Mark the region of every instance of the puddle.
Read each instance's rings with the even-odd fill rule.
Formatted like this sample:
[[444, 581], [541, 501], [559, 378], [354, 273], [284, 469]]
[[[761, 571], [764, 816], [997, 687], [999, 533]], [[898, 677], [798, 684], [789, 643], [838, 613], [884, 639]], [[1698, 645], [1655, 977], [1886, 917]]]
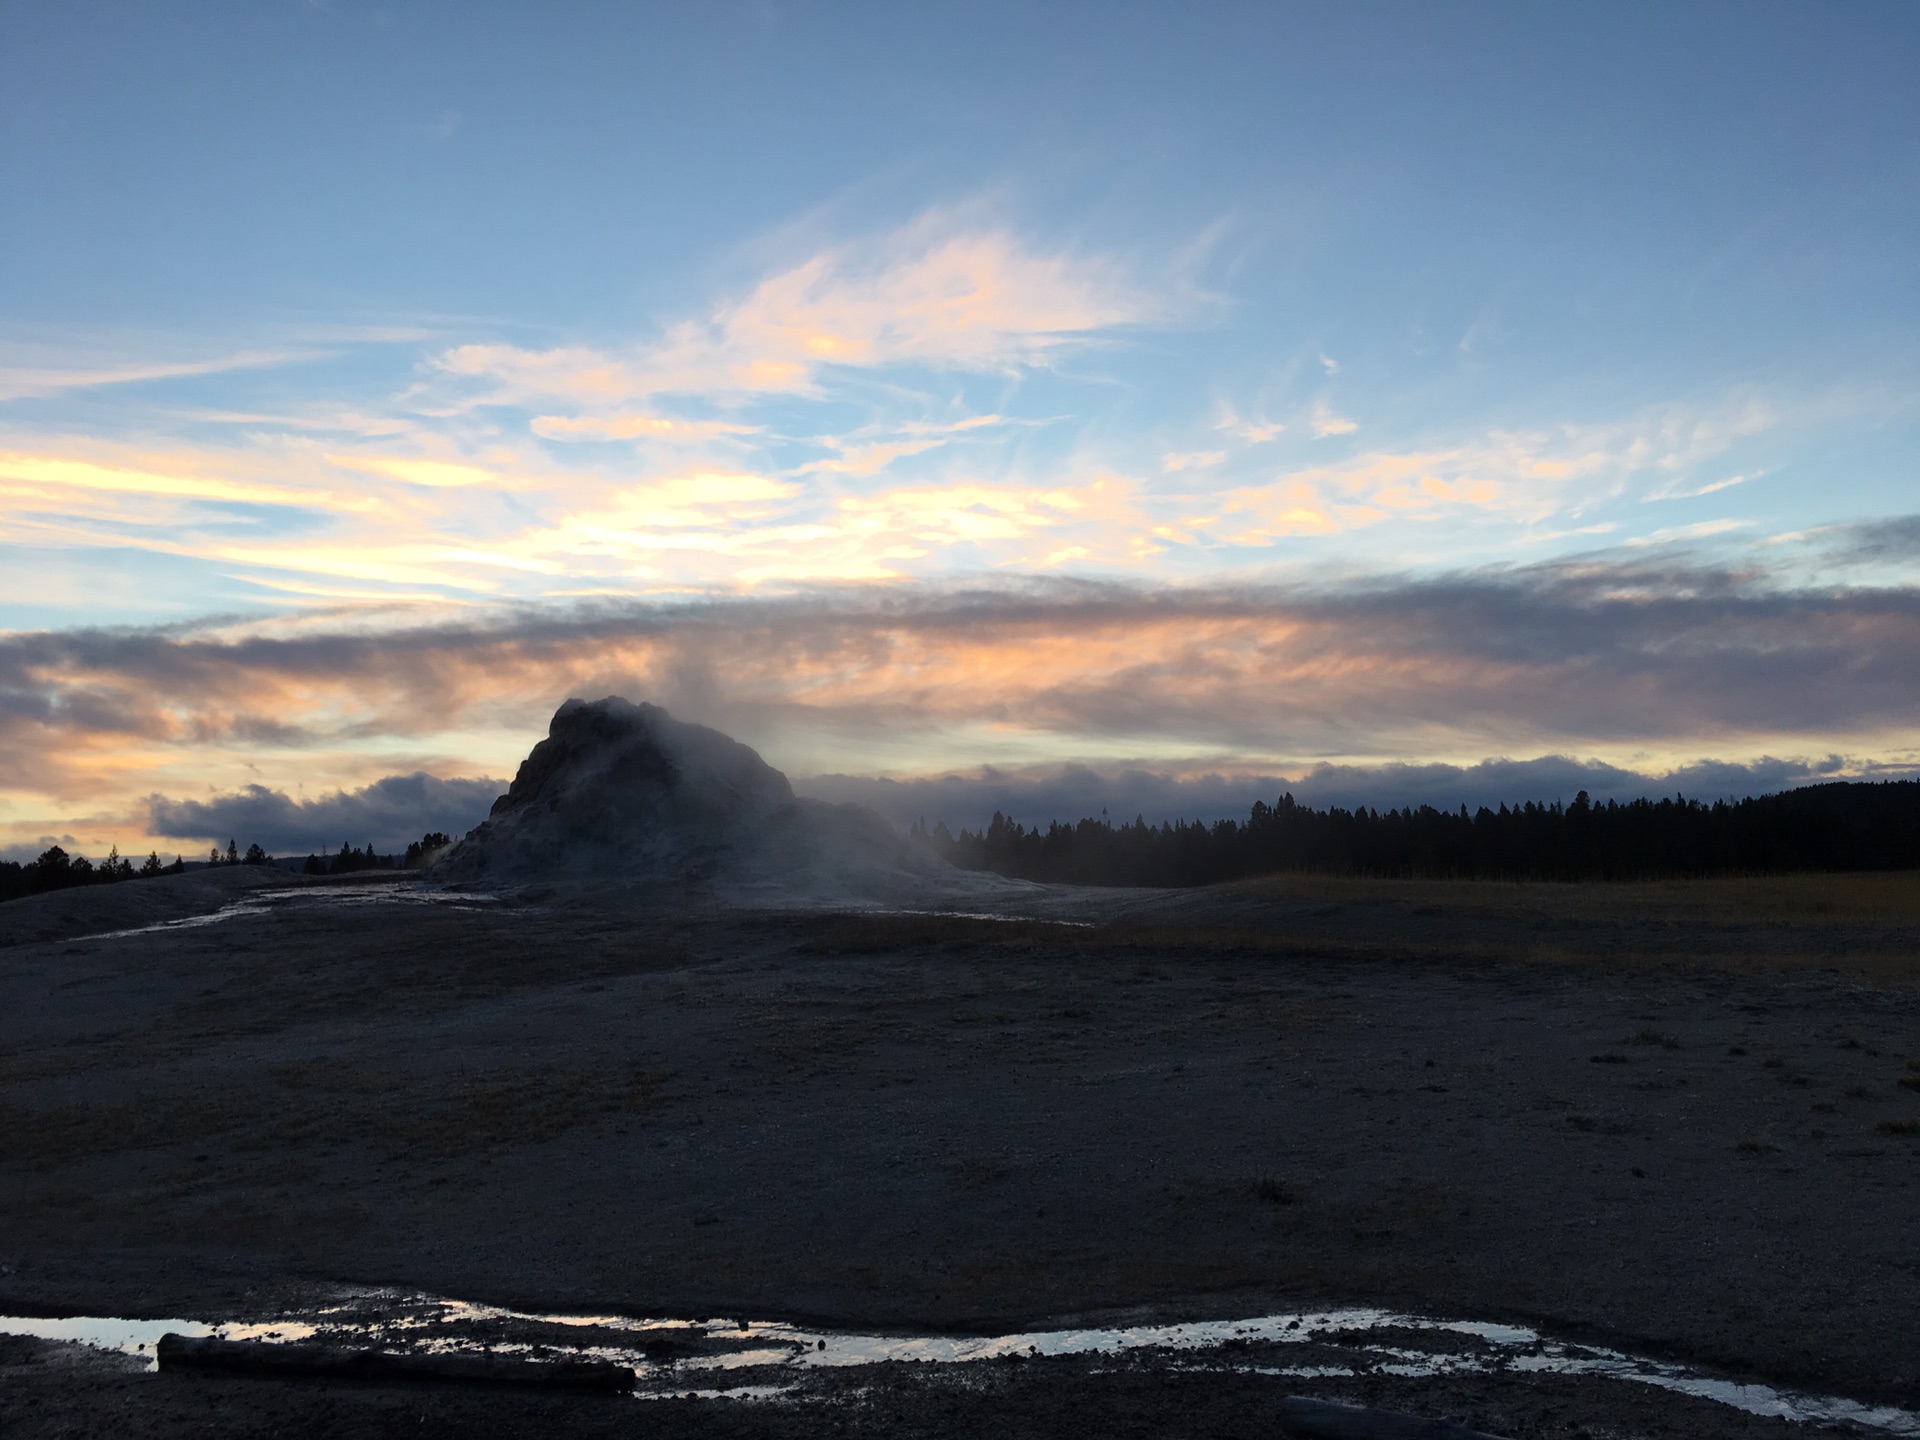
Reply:
[[[499, 904], [499, 897], [486, 892], [427, 889], [415, 881], [396, 881], [386, 883], [368, 882], [337, 889], [295, 889], [264, 892], [233, 901], [215, 911], [130, 928], [75, 937], [75, 941], [107, 941], [165, 932], [204, 928], [237, 919], [285, 910], [345, 909], [377, 904], [448, 906], [459, 909], [489, 908]], [[1018, 924], [1041, 924], [1093, 929], [1092, 922], [953, 910], [905, 909], [876, 909], [848, 912], [852, 914], [950, 918]]]
[[995, 913], [938, 909], [887, 908], [863, 910], [851, 913], [867, 916], [951, 918], [1013, 924], [1035, 924], [1061, 926], [1076, 928], [1095, 928], [1094, 922], [1070, 920], [1010, 913]]
[[80, 1316], [59, 1318], [0, 1317], [0, 1333], [76, 1342], [93, 1347], [148, 1358], [150, 1368], [157, 1368], [152, 1359], [155, 1345], [163, 1334], [174, 1333], [196, 1338], [219, 1335], [224, 1338], [288, 1341], [312, 1338], [314, 1326], [298, 1322], [276, 1321], [257, 1324], [217, 1324], [188, 1320], [141, 1320], [120, 1318]]
[[422, 888], [417, 881], [396, 881], [388, 883], [365, 883], [337, 889], [297, 889], [273, 891], [248, 896], [228, 904], [215, 911], [132, 928], [74, 937], [78, 940], [103, 941], [171, 931], [201, 928], [240, 918], [283, 910], [344, 909], [380, 904], [435, 905], [472, 909], [485, 908], [498, 902], [495, 896], [473, 892], [451, 892]]
[[751, 1401], [802, 1398], [807, 1371], [895, 1362], [962, 1364], [1012, 1357], [1095, 1356], [1159, 1351], [1168, 1365], [1190, 1372], [1216, 1371], [1307, 1378], [1383, 1375], [1414, 1377], [1452, 1374], [1581, 1375], [1654, 1386], [1761, 1416], [1814, 1424], [1847, 1424], [1893, 1436], [1920, 1437], [1920, 1413], [1713, 1377], [1681, 1366], [1599, 1347], [1556, 1341], [1528, 1327], [1414, 1316], [1365, 1307], [1161, 1325], [1059, 1329], [990, 1336], [905, 1336], [815, 1329], [767, 1321], [638, 1319], [609, 1315], [539, 1315], [425, 1296], [367, 1292], [320, 1310], [247, 1324], [84, 1317], [45, 1319], [0, 1316], [0, 1332], [74, 1341], [149, 1359], [162, 1333], [273, 1341], [317, 1339], [335, 1344], [438, 1353], [466, 1350], [541, 1358], [560, 1356], [601, 1359], [634, 1368], [640, 1398], [696, 1396]]

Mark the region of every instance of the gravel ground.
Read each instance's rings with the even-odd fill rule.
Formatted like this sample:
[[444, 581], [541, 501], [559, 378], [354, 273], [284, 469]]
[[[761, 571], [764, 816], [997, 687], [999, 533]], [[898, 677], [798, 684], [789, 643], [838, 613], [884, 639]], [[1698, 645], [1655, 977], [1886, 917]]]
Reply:
[[[1747, 1378], [1920, 1409], [1920, 1269], [1912, 1239], [1920, 1208], [1920, 881], [1892, 877], [1683, 886], [1551, 887], [1285, 882], [1207, 892], [1038, 894], [1026, 909], [1082, 922], [736, 913], [667, 917], [531, 905], [454, 908], [293, 885], [260, 911], [214, 925], [94, 941], [79, 901], [57, 916], [1, 906], [0, 1033], [0, 1311], [220, 1318], [276, 1314], [359, 1283], [547, 1310], [788, 1319], [927, 1332], [995, 1332], [1103, 1310], [1182, 1319], [1366, 1302], [1443, 1316], [1506, 1320]], [[1049, 1359], [983, 1385], [948, 1373], [862, 1374], [857, 1391], [790, 1406], [505, 1398], [129, 1374], [20, 1341], [0, 1371], [0, 1427], [8, 1434], [308, 1433], [376, 1433], [419, 1405], [412, 1433], [466, 1433], [494, 1415], [549, 1433], [814, 1433], [1249, 1434], [1295, 1381]], [[1779, 1424], [1616, 1381], [1485, 1376], [1347, 1381], [1409, 1411], [1478, 1416], [1497, 1434], [1750, 1434]], [[156, 881], [146, 903], [171, 920], [234, 895], [188, 903]]]

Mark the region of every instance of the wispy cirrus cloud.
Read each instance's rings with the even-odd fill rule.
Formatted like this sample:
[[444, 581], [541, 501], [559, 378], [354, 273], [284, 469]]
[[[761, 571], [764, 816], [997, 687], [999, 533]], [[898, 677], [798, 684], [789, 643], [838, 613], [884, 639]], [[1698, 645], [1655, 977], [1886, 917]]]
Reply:
[[501, 470], [463, 462], [406, 455], [346, 455], [327, 453], [322, 458], [331, 466], [390, 478], [409, 485], [440, 489], [478, 486], [499, 487], [508, 482], [508, 478]]
[[0, 450], [0, 492], [19, 500], [58, 497], [62, 492], [79, 491], [188, 500], [276, 506], [318, 506], [351, 505], [349, 498], [330, 491], [241, 479], [203, 471], [189, 459], [183, 466], [180, 456], [158, 457], [147, 463], [106, 463], [56, 454], [30, 454]]
[[1034, 561], [1029, 539], [1067, 533], [1080, 554], [1122, 558], [1145, 520], [1124, 481], [1096, 476], [1053, 484], [969, 479], [824, 490], [808, 482], [822, 472], [883, 483], [891, 460], [987, 433], [1006, 422], [989, 414], [948, 421], [914, 421], [821, 442], [835, 459], [772, 474], [716, 463], [634, 472], [618, 463], [563, 468], [526, 443], [460, 450], [435, 434], [367, 437], [354, 449], [333, 448], [325, 437], [279, 436], [247, 448], [174, 447], [158, 451], [58, 438], [38, 453], [0, 450], [0, 543], [128, 548], [200, 558], [283, 594], [338, 598], [340, 585], [494, 598], [575, 593], [594, 586], [728, 588], [784, 581], [895, 579], [949, 562], [961, 548], [974, 567]]
[[816, 442], [828, 452], [823, 458], [799, 465], [793, 474], [838, 474], [862, 479], [880, 474], [901, 459], [920, 455], [1009, 426], [1012, 422], [1000, 415], [988, 413], [951, 420], [914, 420], [871, 424], [847, 435], [821, 435]]
[[1116, 262], [1097, 256], [1036, 252], [1005, 230], [956, 230], [945, 216], [932, 215], [876, 241], [827, 249], [761, 281], [746, 295], [718, 306], [703, 319], [677, 322], [654, 340], [622, 350], [558, 347], [541, 351], [502, 343], [453, 346], [434, 362], [442, 374], [476, 384], [479, 403], [523, 405], [563, 399], [586, 410], [609, 409], [652, 396], [718, 396], [817, 392], [823, 371], [904, 366], [1009, 373], [1041, 365], [1106, 331], [1168, 317], [1168, 303], [1135, 285]]
[[961, 484], [895, 488], [842, 501], [840, 511], [852, 527], [868, 536], [898, 536], [925, 545], [1025, 540], [1037, 533], [1088, 521], [1110, 523], [1129, 500], [1129, 491], [1120, 481], [1096, 479], [1082, 486], [1036, 486]]
[[1259, 445], [1268, 443], [1276, 439], [1287, 430], [1286, 424], [1276, 421], [1246, 419], [1228, 407], [1214, 423], [1214, 428], [1247, 445]]
[[[1662, 405], [1616, 421], [1486, 433], [1452, 445], [1430, 448], [1367, 450], [1336, 463], [1288, 469], [1265, 484], [1239, 486], [1216, 493], [1210, 534], [1232, 545], [1263, 546], [1279, 538], [1337, 533], [1400, 518], [1434, 519], [1470, 512], [1530, 525], [1628, 495], [1637, 484], [1646, 499], [1680, 498], [1677, 478], [1779, 422], [1776, 414], [1752, 397], [1737, 396], [1710, 405]], [[1746, 476], [1685, 491], [1695, 496], [1718, 492]]]
[[671, 419], [645, 413], [622, 413], [568, 417], [548, 415], [535, 416], [530, 425], [532, 432], [545, 439], [560, 441], [626, 441], [642, 439], [657, 442], [698, 443], [731, 436], [748, 436], [758, 433], [762, 427], [707, 420]]
[[1110, 478], [1053, 487], [975, 483], [899, 486], [824, 500], [795, 481], [763, 476], [708, 473], [613, 492], [604, 505], [578, 512], [515, 541], [514, 552], [557, 563], [578, 576], [598, 562], [605, 574], [671, 584], [697, 578], [719, 586], [854, 580], [904, 580], [924, 562], [942, 563], [962, 548], [1019, 562], [1037, 562], [1034, 546], [1056, 548], [1069, 535], [1091, 556], [1096, 546], [1118, 558], [1139, 529], [1130, 485]]
[[1666, 485], [1647, 495], [1649, 500], [1679, 500], [1699, 498], [1724, 491], [1761, 477], [1765, 471], [1756, 471], [1751, 473], [1737, 474], [1704, 483]]
[[929, 437], [850, 443], [830, 438], [825, 441], [833, 452], [829, 457], [806, 463], [797, 468], [796, 474], [832, 473], [862, 478], [878, 474], [899, 460], [937, 449], [946, 442], [940, 438]]
[[[200, 561], [284, 603], [412, 594], [497, 600], [603, 593], [925, 578], [966, 570], [1142, 571], [1143, 567], [1259, 564], [1284, 542], [1411, 526], [1600, 533], [1594, 507], [1658, 497], [1773, 419], [1768, 409], [1739, 398], [1715, 405], [1661, 407], [1615, 422], [1467, 436], [1433, 448], [1369, 448], [1323, 464], [1287, 464], [1263, 442], [1161, 454], [1142, 477], [1071, 452], [1030, 474], [1014, 445], [1045, 425], [1003, 413], [919, 413], [802, 438], [764, 435], [752, 425], [700, 420], [669, 444], [630, 455], [560, 446], [499, 426], [401, 415], [392, 427], [254, 429], [231, 440], [130, 444], [43, 432], [0, 441], [0, 544], [144, 551]], [[650, 413], [621, 412], [603, 434], [681, 425]], [[608, 417], [578, 416], [582, 436]]]
[[0, 347], [0, 401], [49, 397], [77, 391], [155, 381], [202, 377], [244, 370], [271, 369], [314, 358], [314, 352], [306, 349], [251, 349], [195, 359], [165, 360], [119, 360], [100, 356], [90, 364], [61, 363], [65, 357], [56, 352], [43, 358], [23, 356], [17, 347]]
[[[252, 405], [146, 410], [141, 434], [114, 439], [82, 424], [0, 425], [0, 543], [45, 553], [138, 552], [206, 567], [226, 593], [269, 604], [309, 604], [405, 595], [477, 602], [863, 581], [895, 582], [1009, 570], [1191, 575], [1268, 565], [1305, 552], [1304, 540], [1350, 555], [1473, 537], [1482, 555], [1620, 524], [1593, 511], [1646, 498], [1701, 499], [1760, 469], [1735, 447], [1779, 422], [1774, 407], [1749, 394], [1645, 408], [1616, 420], [1412, 436], [1351, 428], [1321, 388], [1355, 383], [1302, 352], [1300, 385], [1261, 384], [1244, 412], [1216, 400], [1188, 429], [1163, 415], [1146, 431], [1076, 413], [1073, 398], [1126, 393], [1117, 377], [1075, 375], [1062, 358], [1103, 348], [1104, 365], [1129, 331], [1218, 321], [1175, 282], [1145, 283], [1137, 267], [941, 211], [889, 232], [805, 251], [730, 295], [627, 345], [442, 343], [462, 326], [313, 329], [287, 356], [362, 343], [379, 350], [396, 388]], [[269, 362], [264, 347], [183, 366]], [[416, 346], [411, 381], [399, 374], [398, 344]]]
[[1188, 470], [1203, 470], [1220, 465], [1228, 459], [1227, 452], [1219, 450], [1168, 452], [1161, 457], [1161, 469], [1172, 474]]
[[1337, 412], [1323, 399], [1314, 404], [1311, 421], [1311, 432], [1315, 438], [1326, 438], [1350, 434], [1359, 429], [1358, 423], [1350, 418]]
[[0, 328], [0, 403], [79, 396], [100, 389], [221, 377], [237, 378], [335, 359], [360, 347], [411, 346], [429, 342], [441, 333], [437, 323], [346, 323], [331, 321], [276, 325], [265, 335], [240, 344], [211, 337], [81, 326]]

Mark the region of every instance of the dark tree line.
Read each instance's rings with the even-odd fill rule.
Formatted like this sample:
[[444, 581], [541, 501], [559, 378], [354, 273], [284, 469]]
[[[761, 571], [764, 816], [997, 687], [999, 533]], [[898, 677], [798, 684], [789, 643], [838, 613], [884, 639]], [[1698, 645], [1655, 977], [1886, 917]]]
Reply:
[[[187, 865], [178, 855], [170, 864], [161, 861], [156, 851], [138, 866], [120, 855], [116, 846], [98, 865], [81, 855], [72, 855], [56, 844], [29, 863], [0, 861], [0, 902], [34, 894], [93, 884], [113, 883], [183, 873]], [[378, 855], [370, 843], [362, 851], [343, 844], [340, 853], [329, 860], [310, 854], [303, 867], [305, 874], [341, 874], [370, 869], [422, 869], [436, 853], [453, 843], [450, 837], [436, 830], [409, 844], [403, 856]], [[272, 856], [256, 843], [241, 852], [232, 838], [226, 848], [211, 846], [205, 863], [208, 867], [275, 864]]]
[[1704, 802], [1675, 797], [1594, 804], [1583, 790], [1572, 802], [1446, 811], [1423, 805], [1380, 812], [1369, 807], [1313, 809], [1285, 794], [1274, 806], [1258, 801], [1245, 822], [1112, 823], [1103, 819], [1028, 828], [998, 813], [982, 832], [913, 826], [914, 835], [960, 867], [1039, 881], [1100, 885], [1178, 886], [1207, 884], [1284, 871], [1388, 877], [1487, 878], [1522, 880], [1640, 879], [1750, 873], [1920, 868], [1920, 781], [1826, 784], [1737, 801]]
[[379, 855], [369, 841], [364, 849], [356, 849], [344, 842], [339, 852], [329, 859], [310, 853], [301, 869], [308, 875], [340, 875], [370, 870], [423, 869], [438, 851], [453, 843], [449, 836], [438, 831], [426, 833], [419, 841], [410, 842], [402, 856]]
[[[109, 884], [181, 873], [186, 863], [178, 856], [170, 863], [164, 863], [154, 851], [138, 866], [118, 853], [117, 844], [98, 865], [55, 844], [31, 862], [0, 862], [0, 901], [92, 884]], [[256, 844], [242, 857], [231, 840], [224, 855], [216, 846], [210, 851], [208, 864], [271, 863], [265, 853]]]

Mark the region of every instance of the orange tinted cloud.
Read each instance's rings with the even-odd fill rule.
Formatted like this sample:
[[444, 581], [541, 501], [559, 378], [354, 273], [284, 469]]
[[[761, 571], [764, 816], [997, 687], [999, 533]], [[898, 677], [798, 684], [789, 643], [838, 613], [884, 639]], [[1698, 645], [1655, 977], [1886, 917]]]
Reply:
[[[1268, 546], [1386, 526], [1533, 527], [1534, 533], [1596, 533], [1582, 508], [1638, 485], [1652, 497], [1675, 493], [1674, 478], [1769, 419], [1764, 409], [1735, 401], [1714, 409], [1661, 409], [1608, 426], [1496, 433], [1440, 447], [1367, 450], [1337, 463], [1282, 470], [1249, 484], [1250, 450], [1169, 451], [1159, 469], [1182, 479], [1135, 482], [1076, 458], [1037, 481], [1015, 473], [1015, 422], [997, 414], [874, 423], [848, 433], [798, 441], [715, 420], [689, 436], [663, 415], [624, 410], [566, 420], [583, 437], [674, 433], [674, 448], [621, 454], [548, 448], [467, 418], [411, 417], [384, 431], [353, 415], [351, 438], [262, 429], [222, 448], [113, 446], [83, 437], [38, 437], [36, 445], [0, 442], [0, 540], [44, 548], [142, 549], [203, 562], [274, 595], [317, 602], [394, 593], [489, 599], [905, 578], [960, 568], [1127, 569], [1255, 561]], [[803, 443], [822, 457], [795, 461], [790, 450]]]
[[393, 478], [408, 484], [434, 488], [458, 488], [468, 486], [501, 484], [502, 477], [495, 471], [471, 464], [423, 458], [390, 456], [349, 456], [329, 454], [324, 457], [332, 465]]
[[1374, 525], [1392, 517], [1427, 518], [1478, 512], [1532, 523], [1565, 507], [1576, 488], [1604, 484], [1617, 490], [1635, 470], [1675, 468], [1674, 452], [1651, 443], [1646, 429], [1599, 430], [1569, 427], [1561, 431], [1526, 434], [1497, 433], [1451, 448], [1400, 452], [1371, 450], [1342, 463], [1291, 470], [1269, 484], [1232, 488], [1214, 497], [1225, 527], [1221, 538], [1236, 545], [1261, 545], [1285, 536], [1334, 532]]
[[1326, 592], [1265, 588], [1186, 590], [1064, 582], [949, 591], [887, 587], [744, 601], [496, 611], [422, 621], [403, 611], [227, 625], [208, 631], [29, 634], [0, 637], [0, 795], [20, 817], [54, 806], [130, 804], [129, 794], [214, 783], [365, 784], [367, 775], [436, 766], [442, 774], [509, 770], [556, 703], [573, 693], [646, 697], [770, 747], [776, 762], [802, 770], [950, 769], [958, 764], [1103, 755], [1234, 756], [1251, 763], [1349, 758], [1444, 759], [1557, 749], [1616, 756], [1843, 751], [1920, 756], [1920, 598], [1910, 591], [1797, 592], [1723, 572], [1620, 560]]
[[325, 506], [340, 498], [324, 490], [229, 479], [221, 476], [98, 463], [68, 456], [0, 451], [0, 485], [15, 493], [28, 489], [46, 494], [65, 489], [280, 506]]
[[1317, 401], [1314, 407], [1311, 424], [1312, 433], [1317, 438], [1326, 438], [1352, 433], [1359, 428], [1357, 422], [1332, 410], [1324, 401]]
[[924, 453], [940, 446], [943, 442], [935, 437], [858, 445], [844, 445], [830, 440], [839, 453], [832, 457], [802, 465], [795, 474], [836, 473], [859, 477], [871, 476], [887, 468], [896, 460]]
[[1029, 252], [1003, 231], [942, 235], [936, 222], [923, 222], [888, 239], [873, 256], [845, 250], [823, 254], [761, 283], [744, 301], [719, 311], [715, 325], [725, 349], [808, 362], [865, 365], [917, 362], [990, 370], [1033, 364], [1073, 338], [1147, 318], [1154, 307], [1127, 287], [1109, 262]]
[[[447, 350], [436, 362], [443, 374], [490, 383], [490, 404], [561, 398], [589, 410], [649, 395], [810, 391], [824, 368], [916, 365], [992, 372], [1041, 365], [1063, 348], [1107, 330], [1163, 316], [1166, 307], [1129, 284], [1114, 263], [1097, 257], [1034, 253], [1004, 231], [954, 231], [936, 215], [870, 244], [832, 248], [763, 280], [741, 298], [718, 307], [706, 319], [675, 324], [653, 343], [618, 352], [569, 347], [540, 351], [502, 344], [463, 345]], [[542, 417], [543, 433], [567, 434], [563, 417]]]
[[758, 433], [760, 427], [712, 421], [692, 421], [639, 413], [616, 413], [575, 417], [543, 415], [535, 417], [529, 426], [535, 434], [550, 440], [584, 440], [615, 441], [639, 439], [691, 443], [729, 436], [744, 436]]
[[1184, 470], [1210, 468], [1221, 464], [1228, 458], [1226, 452], [1217, 450], [1193, 452], [1168, 452], [1161, 457], [1161, 466], [1164, 471], [1177, 473]]

